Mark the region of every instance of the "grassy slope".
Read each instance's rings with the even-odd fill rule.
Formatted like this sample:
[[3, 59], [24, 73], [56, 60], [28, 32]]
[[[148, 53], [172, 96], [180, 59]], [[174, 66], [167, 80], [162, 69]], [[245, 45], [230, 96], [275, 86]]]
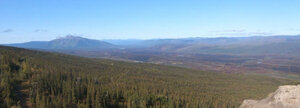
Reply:
[[224, 103], [228, 104], [231, 107], [237, 106], [245, 99], [251, 98], [252, 99], [259, 99], [265, 97], [269, 93], [275, 90], [280, 85], [295, 83], [293, 81], [253, 75], [231, 74], [208, 72], [193, 70], [182, 68], [169, 66], [165, 66], [143, 63], [132, 63], [100, 59], [91, 59], [55, 53], [51, 53], [36, 51], [7, 47], [0, 47], [0, 54], [4, 52], [12, 55], [10, 56], [18, 56], [26, 58], [27, 60], [34, 67], [29, 67], [35, 70], [39, 70], [39, 72], [43, 72], [43, 70], [54, 70], [57, 72], [69, 71], [77, 74], [75, 75], [83, 75], [96, 78], [104, 84], [102, 86], [113, 89], [118, 88], [126, 90], [131, 90], [136, 87], [140, 88], [135, 90], [141, 94], [147, 94], [149, 88], [164, 92], [156, 92], [158, 93], [151, 92], [151, 94], [159, 96], [165, 96], [173, 100], [177, 100], [181, 99], [184, 100], [191, 105], [197, 103], [204, 103], [212, 105], [220, 105]]

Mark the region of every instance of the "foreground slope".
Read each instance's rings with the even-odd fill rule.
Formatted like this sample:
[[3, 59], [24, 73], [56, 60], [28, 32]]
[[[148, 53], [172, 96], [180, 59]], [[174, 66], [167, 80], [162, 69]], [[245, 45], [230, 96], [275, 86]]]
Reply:
[[22, 106], [25, 107], [63, 107], [67, 108], [74, 107], [162, 107], [238, 107], [241, 103], [243, 99], [259, 99], [266, 96], [270, 92], [275, 90], [280, 85], [291, 84], [296, 82], [281, 79], [277, 79], [261, 76], [255, 76], [239, 74], [231, 74], [208, 72], [199, 71], [182, 68], [142, 63], [132, 63], [99, 59], [91, 59], [55, 53], [51, 53], [8, 47], [0, 47], [0, 77], [1, 81], [0, 90], [0, 107]]

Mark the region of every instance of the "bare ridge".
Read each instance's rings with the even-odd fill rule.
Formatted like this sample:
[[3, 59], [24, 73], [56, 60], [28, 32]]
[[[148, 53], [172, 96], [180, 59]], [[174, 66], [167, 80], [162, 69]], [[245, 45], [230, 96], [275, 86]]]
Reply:
[[240, 108], [299, 108], [300, 106], [300, 85], [286, 85], [284, 86], [280, 86], [275, 92], [270, 94], [265, 98], [261, 100], [244, 100]]

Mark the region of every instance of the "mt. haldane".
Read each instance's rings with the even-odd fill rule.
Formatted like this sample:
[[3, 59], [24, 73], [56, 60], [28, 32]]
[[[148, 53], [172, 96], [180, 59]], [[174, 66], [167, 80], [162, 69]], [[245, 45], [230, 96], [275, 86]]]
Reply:
[[18, 47], [23, 48], [37, 49], [46, 50], [101, 50], [111, 48], [115, 48], [115, 46], [109, 43], [102, 41], [89, 39], [75, 36], [68, 35], [68, 36], [62, 38], [58, 38], [54, 40], [50, 41], [36, 41], [23, 43], [15, 44], [9, 44], [8, 46]]

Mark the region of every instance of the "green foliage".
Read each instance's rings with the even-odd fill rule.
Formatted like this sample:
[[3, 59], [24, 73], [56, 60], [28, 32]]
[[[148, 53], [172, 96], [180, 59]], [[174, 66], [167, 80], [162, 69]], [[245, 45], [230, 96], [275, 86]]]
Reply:
[[[30, 101], [31, 107], [42, 108], [90, 108], [123, 107], [133, 108], [140, 107], [146, 107], [150, 108], [159, 107], [201, 107], [205, 108], [238, 107], [243, 99], [249, 98], [254, 99], [258, 99], [264, 97], [269, 93], [275, 90], [279, 85], [296, 83], [288, 80], [277, 79], [261, 76], [237, 74], [231, 74], [208, 72], [199, 71], [182, 68], [142, 63], [132, 63], [99, 59], [91, 59], [72, 56], [54, 53], [50, 53], [35, 51], [6, 47], [0, 47], [0, 76], [1, 80], [0, 91], [0, 107], [25, 106], [24, 100]], [[28, 90], [30, 92], [22, 92], [27, 95], [22, 95], [21, 88]]]

